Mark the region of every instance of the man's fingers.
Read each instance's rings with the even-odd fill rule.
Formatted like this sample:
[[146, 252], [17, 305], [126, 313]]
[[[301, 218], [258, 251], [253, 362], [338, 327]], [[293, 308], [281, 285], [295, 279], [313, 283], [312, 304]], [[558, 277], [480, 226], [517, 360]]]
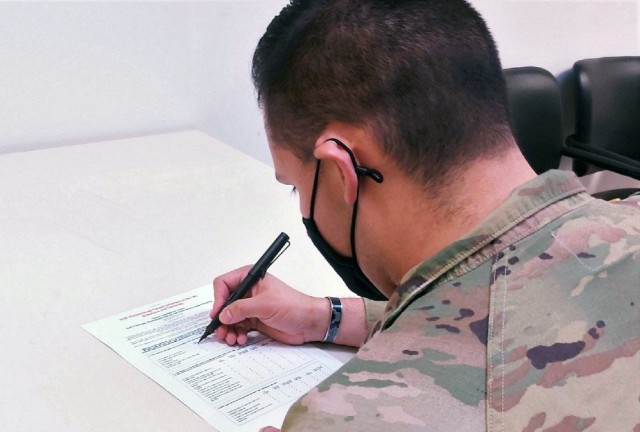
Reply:
[[216, 329], [215, 334], [215, 338], [219, 341], [221, 342], [225, 340], [229, 329], [227, 326], [221, 326]]
[[226, 336], [225, 338], [225, 342], [228, 344], [226, 345], [232, 346], [236, 344], [237, 336], [235, 331], [231, 330], [229, 331], [228, 331]]
[[210, 316], [212, 318], [217, 314], [229, 296], [246, 276], [251, 266], [245, 266], [222, 275], [215, 278], [213, 282], [214, 301]]

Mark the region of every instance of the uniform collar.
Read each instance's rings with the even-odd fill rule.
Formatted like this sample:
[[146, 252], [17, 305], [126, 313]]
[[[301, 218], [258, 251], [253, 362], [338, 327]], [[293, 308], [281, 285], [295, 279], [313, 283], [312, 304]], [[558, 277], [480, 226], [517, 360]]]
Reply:
[[382, 324], [390, 322], [396, 316], [415, 298], [432, 289], [435, 285], [458, 277], [474, 269], [493, 257], [502, 249], [534, 232], [551, 221], [585, 204], [593, 199], [587, 192], [574, 173], [557, 170], [551, 170], [514, 189], [505, 201], [485, 218], [479, 225], [463, 238], [456, 241], [407, 273], [398, 287], [391, 296], [388, 302]]

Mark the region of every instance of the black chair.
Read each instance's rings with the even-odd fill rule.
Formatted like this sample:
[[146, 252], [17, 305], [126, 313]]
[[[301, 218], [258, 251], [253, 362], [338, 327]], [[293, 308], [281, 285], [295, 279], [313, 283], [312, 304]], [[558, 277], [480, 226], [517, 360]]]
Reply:
[[574, 158], [573, 169], [580, 176], [603, 168], [640, 180], [640, 57], [608, 57], [610, 58], [587, 59], [576, 62], [573, 67], [576, 95], [576, 115], [575, 134], [567, 137], [563, 153]]
[[[562, 113], [562, 103], [561, 92], [557, 81], [551, 73], [544, 69], [537, 67], [519, 67], [504, 70], [512, 131], [519, 147], [525, 157], [536, 173], [540, 174], [550, 169], [559, 168], [561, 156], [566, 155], [574, 158], [574, 163], [578, 160], [591, 162], [594, 158], [590, 152], [580, 151], [574, 146], [568, 152], [568, 147], [563, 144], [564, 139]], [[638, 189], [617, 189], [592, 194], [596, 197], [608, 200], [618, 198], [625, 198], [633, 193], [638, 192]], [[617, 168], [612, 171], [620, 172]]]
[[511, 127], [518, 145], [523, 154], [536, 173], [540, 174], [550, 169], [555, 169], [559, 167], [563, 146], [562, 105], [559, 86], [554, 76], [544, 69], [537, 67], [517, 67], [503, 70], [507, 88], [507, 94], [510, 110]]

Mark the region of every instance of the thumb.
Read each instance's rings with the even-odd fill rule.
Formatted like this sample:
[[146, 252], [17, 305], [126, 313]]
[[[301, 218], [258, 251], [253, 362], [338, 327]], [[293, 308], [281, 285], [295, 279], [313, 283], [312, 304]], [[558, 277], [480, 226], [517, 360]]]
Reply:
[[249, 318], [256, 318], [261, 319], [265, 316], [268, 316], [268, 307], [265, 306], [261, 300], [254, 297], [243, 299], [234, 302], [223, 310], [220, 316], [220, 320], [223, 324], [228, 325], [235, 324]]

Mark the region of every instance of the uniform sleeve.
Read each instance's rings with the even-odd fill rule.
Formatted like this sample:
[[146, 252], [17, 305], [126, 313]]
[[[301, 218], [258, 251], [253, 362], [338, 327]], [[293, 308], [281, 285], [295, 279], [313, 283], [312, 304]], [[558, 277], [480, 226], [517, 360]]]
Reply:
[[367, 299], [363, 299], [364, 303], [366, 319], [367, 333], [369, 334], [376, 323], [382, 318], [386, 305], [387, 301], [375, 301]]
[[[478, 294], [462, 300], [447, 292], [432, 301], [420, 296], [421, 303], [414, 302], [385, 330], [374, 334], [360, 349], [354, 357], [329, 377], [294, 403], [285, 418], [282, 427], [282, 432], [367, 432], [378, 431], [411, 432], [415, 431], [444, 432], [458, 431], [478, 432], [485, 431], [486, 347], [468, 327], [474, 320], [467, 314], [460, 320], [460, 308], [467, 308], [467, 301], [477, 301]], [[385, 308], [383, 303], [366, 301], [367, 312], [372, 312], [372, 319]], [[438, 318], [437, 324], [427, 320], [437, 312]], [[485, 286], [486, 304], [488, 309], [488, 287]], [[484, 315], [484, 310], [476, 309], [479, 317]], [[434, 328], [441, 323], [446, 323], [442, 329]]]

